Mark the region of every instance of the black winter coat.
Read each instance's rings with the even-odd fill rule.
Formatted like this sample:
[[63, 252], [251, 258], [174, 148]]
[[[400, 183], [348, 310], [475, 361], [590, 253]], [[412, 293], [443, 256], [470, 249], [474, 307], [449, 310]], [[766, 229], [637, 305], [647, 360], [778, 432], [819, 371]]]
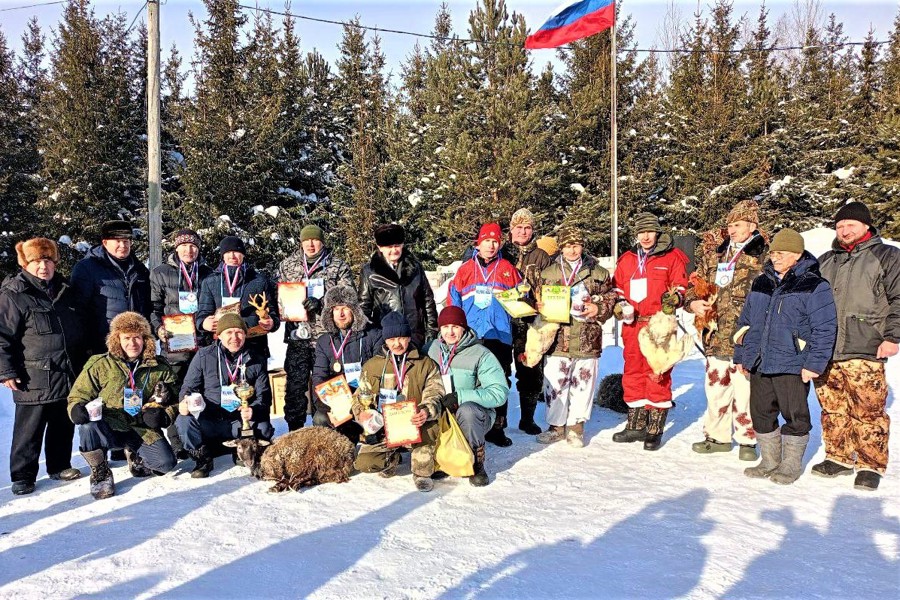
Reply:
[[[240, 313], [249, 328], [255, 327], [259, 321], [255, 308], [249, 304], [250, 296], [265, 293], [268, 301], [268, 312], [274, 322], [271, 331], [278, 330], [280, 322], [276, 288], [269, 278], [244, 262], [245, 268], [239, 281], [238, 288], [240, 292], [241, 304]], [[196, 322], [200, 328], [206, 318], [215, 314], [216, 310], [222, 306], [222, 299], [225, 288], [223, 277], [224, 263], [220, 263], [218, 267], [202, 283], [199, 301], [199, 309], [195, 316]], [[257, 353], [264, 358], [268, 358], [270, 354], [268, 349], [267, 336], [262, 335], [247, 339], [246, 344], [247, 349]]]
[[[200, 393], [206, 402], [205, 415], [215, 420], [223, 420], [232, 421], [240, 418], [239, 411], [228, 412], [221, 407], [221, 387], [230, 383], [225, 362], [226, 356], [233, 365], [237, 358], [225, 349], [219, 341], [214, 344], [200, 349], [192, 359], [180, 391], [179, 399], [183, 399], [189, 393]], [[265, 359], [245, 346], [241, 353], [246, 365], [246, 380], [254, 389], [255, 395], [249, 405], [253, 413], [252, 420], [257, 423], [269, 421], [272, 396]]]
[[85, 258], [76, 263], [71, 276], [71, 285], [75, 292], [80, 311], [83, 318], [87, 349], [93, 355], [107, 352], [106, 339], [112, 319], [123, 312], [132, 311], [139, 313], [149, 320], [151, 312], [149, 270], [132, 255], [126, 272], [110, 257], [101, 244], [92, 248]]
[[388, 312], [397, 311], [405, 315], [412, 329], [412, 341], [421, 348], [426, 340], [438, 337], [437, 312], [433, 293], [421, 263], [404, 248], [397, 271], [390, 267], [380, 252], [376, 251], [370, 260], [362, 269], [359, 288], [359, 304], [365, 314], [376, 327], [380, 327], [381, 320]]
[[[173, 253], [168, 258], [166, 262], [153, 269], [150, 276], [152, 312], [150, 320], [155, 336], [161, 326], [163, 316], [180, 314], [179, 305], [179, 291], [190, 291], [181, 273], [177, 255]], [[197, 280], [192, 289], [198, 296], [198, 302], [202, 283], [212, 272], [211, 268], [203, 262], [202, 258], [198, 258]], [[188, 363], [193, 354], [185, 352], [167, 353], [163, 354], [171, 364]], [[211, 335], [202, 331], [199, 323], [195, 322], [198, 332], [198, 341], [203, 345], [208, 345], [212, 339]]]
[[45, 404], [66, 400], [72, 386], [86, 359], [83, 347], [83, 328], [77, 313], [74, 293], [65, 278], [57, 274], [50, 283], [55, 297], [50, 297], [46, 283], [22, 270], [16, 275], [8, 278], [0, 288], [0, 380], [18, 378], [20, 391], [12, 393], [16, 404]]

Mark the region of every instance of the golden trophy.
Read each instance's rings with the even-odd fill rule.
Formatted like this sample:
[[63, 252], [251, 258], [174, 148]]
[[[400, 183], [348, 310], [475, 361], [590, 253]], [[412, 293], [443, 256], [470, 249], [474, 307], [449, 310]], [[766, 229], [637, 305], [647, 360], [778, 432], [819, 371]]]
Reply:
[[[249, 400], [254, 396], [255, 390], [246, 379], [246, 365], [240, 365], [241, 377], [239, 381], [234, 387], [234, 392], [241, 401], [241, 409], [249, 407]], [[254, 432], [248, 420], [242, 417], [242, 428], [240, 433], [240, 437], [254, 437]]]

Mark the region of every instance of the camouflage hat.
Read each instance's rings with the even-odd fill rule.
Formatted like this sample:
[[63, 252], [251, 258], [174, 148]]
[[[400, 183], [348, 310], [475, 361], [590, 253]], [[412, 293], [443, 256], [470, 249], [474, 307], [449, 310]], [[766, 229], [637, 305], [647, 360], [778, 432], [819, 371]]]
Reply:
[[744, 200], [735, 205], [728, 214], [725, 221], [726, 225], [739, 221], [746, 221], [751, 223], [758, 224], [759, 222], [758, 212], [759, 206], [757, 202], [752, 200]]

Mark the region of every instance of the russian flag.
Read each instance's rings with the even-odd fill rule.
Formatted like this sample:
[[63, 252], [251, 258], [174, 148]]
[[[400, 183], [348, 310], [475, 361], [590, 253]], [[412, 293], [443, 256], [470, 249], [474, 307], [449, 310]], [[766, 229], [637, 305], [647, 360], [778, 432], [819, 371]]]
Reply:
[[569, 0], [558, 8], [554, 12], [541, 28], [527, 38], [524, 46], [529, 49], [552, 48], [605, 31], [614, 24], [615, 16], [615, 0]]

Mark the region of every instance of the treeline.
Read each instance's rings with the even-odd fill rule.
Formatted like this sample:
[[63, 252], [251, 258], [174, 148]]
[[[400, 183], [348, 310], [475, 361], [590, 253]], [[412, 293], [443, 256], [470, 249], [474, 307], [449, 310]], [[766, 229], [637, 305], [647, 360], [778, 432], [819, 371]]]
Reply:
[[[523, 46], [527, 31], [523, 16], [509, 12], [503, 0], [480, 0], [459, 35], [445, 6], [438, 11], [432, 33], [438, 38], [416, 47], [392, 78], [378, 39], [353, 25], [344, 26], [337, 61], [330, 65], [317, 51], [303, 52], [292, 18], [242, 10], [234, 0], [205, 0], [206, 16], [192, 19], [195, 52], [186, 62], [173, 47], [163, 68], [164, 234], [188, 225], [202, 232], [208, 258], [220, 237], [236, 233], [253, 245], [251, 260], [268, 269], [297, 246], [300, 227], [309, 222], [324, 225], [336, 247], [358, 267], [371, 251], [371, 231], [378, 222], [399, 221], [411, 231], [414, 249], [428, 265], [457, 259], [483, 221], [506, 221], [515, 208], [526, 205], [539, 216], [542, 233], [572, 221], [588, 230], [591, 252], [609, 253], [609, 34], [596, 35], [559, 52], [564, 70], [537, 69]], [[636, 52], [632, 18], [619, 13], [617, 85], [620, 237], [629, 240], [629, 216], [650, 208], [679, 232], [698, 232], [717, 225], [735, 200], [758, 196], [766, 229], [824, 225], [837, 206], [850, 198], [870, 203], [889, 236], [900, 234], [900, 14], [883, 45], [870, 33], [863, 46], [850, 46], [835, 15], [796, 33], [804, 50], [770, 52], [779, 43], [765, 6], [750, 24], [735, 15], [730, 0], [720, 0], [678, 31], [674, 41], [689, 52], [661, 55]], [[146, 29], [129, 30], [124, 14], [97, 17], [87, 0], [71, 0], [52, 32], [32, 19], [16, 54], [0, 30], [0, 271], [15, 269], [14, 242], [37, 234], [63, 240], [66, 264], [97, 238], [102, 221], [122, 216], [146, 226]]]

